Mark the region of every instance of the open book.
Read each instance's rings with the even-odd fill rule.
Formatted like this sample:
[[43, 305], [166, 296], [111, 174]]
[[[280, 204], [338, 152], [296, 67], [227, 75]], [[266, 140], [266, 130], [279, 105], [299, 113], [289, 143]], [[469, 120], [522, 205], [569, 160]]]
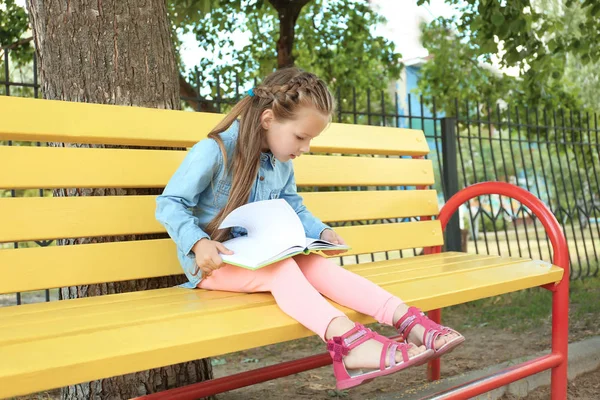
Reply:
[[319, 239], [307, 238], [301, 220], [291, 206], [283, 199], [276, 199], [249, 203], [234, 210], [224, 219], [218, 229], [241, 227], [247, 229], [247, 236], [239, 237], [223, 242], [226, 247], [235, 253], [231, 255], [220, 254], [224, 262], [230, 264], [253, 270], [269, 265], [276, 262], [302, 253], [307, 254], [321, 250], [346, 250], [350, 248], [345, 245], [338, 245]]

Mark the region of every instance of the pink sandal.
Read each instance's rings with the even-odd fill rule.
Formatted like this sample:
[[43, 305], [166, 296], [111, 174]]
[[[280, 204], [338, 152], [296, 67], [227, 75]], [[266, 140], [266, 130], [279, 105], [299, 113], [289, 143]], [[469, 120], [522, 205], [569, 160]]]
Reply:
[[[402, 336], [403, 340], [407, 341], [410, 333], [414, 326], [418, 324], [423, 326], [425, 330], [422, 340], [423, 345], [429, 350], [435, 351], [432, 359], [436, 359], [442, 355], [451, 351], [456, 347], [464, 342], [465, 338], [461, 334], [454, 330], [440, 325], [432, 321], [423, 314], [420, 309], [410, 306], [405, 315], [397, 321], [394, 326]], [[438, 349], [435, 349], [435, 340], [441, 336], [445, 335], [455, 333], [459, 336], [446, 343]]]
[[[338, 390], [347, 389], [368, 382], [377, 377], [391, 374], [411, 366], [421, 365], [427, 362], [434, 353], [429, 349], [420, 354], [411, 358], [407, 354], [412, 345], [396, 342], [376, 333], [360, 324], [356, 323], [355, 327], [341, 336], [334, 337], [327, 341], [327, 348], [333, 360], [333, 367], [336, 380], [336, 386]], [[343, 359], [350, 351], [370, 339], [376, 340], [383, 344], [383, 347], [380, 359], [380, 368], [366, 371], [363, 369], [352, 370], [348, 371], [345, 366]], [[403, 362], [396, 363], [396, 350], [401, 351]], [[390, 365], [386, 367], [386, 357]]]

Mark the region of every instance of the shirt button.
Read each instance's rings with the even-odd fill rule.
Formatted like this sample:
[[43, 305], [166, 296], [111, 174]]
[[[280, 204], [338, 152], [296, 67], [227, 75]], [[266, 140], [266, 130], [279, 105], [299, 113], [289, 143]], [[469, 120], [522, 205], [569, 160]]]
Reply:
[[259, 179], [260, 181], [264, 181], [264, 176], [260, 176]]

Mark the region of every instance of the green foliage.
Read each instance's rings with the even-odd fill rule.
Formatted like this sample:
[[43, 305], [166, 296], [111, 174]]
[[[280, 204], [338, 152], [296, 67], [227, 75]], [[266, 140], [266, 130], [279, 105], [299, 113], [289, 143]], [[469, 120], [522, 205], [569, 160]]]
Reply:
[[[16, 4], [14, 0], [0, 0], [0, 81], [10, 80], [12, 82], [31, 82], [33, 79], [32, 61], [34, 52], [30, 37], [27, 32], [28, 28], [28, 17], [25, 9]], [[10, 95], [19, 96], [33, 97], [34, 92], [32, 88], [13, 87], [10, 88]], [[5, 70], [5, 63], [7, 58], [9, 63], [8, 67], [11, 74], [7, 78]], [[6, 90], [5, 86], [0, 86], [0, 95], [6, 95]], [[10, 57], [5, 57], [7, 53]]]
[[[395, 52], [393, 43], [373, 34], [373, 26], [384, 21], [383, 17], [377, 14], [364, 2], [335, 0], [331, 1], [313, 0], [303, 8], [296, 23], [294, 48], [292, 53], [297, 66], [313, 72], [322, 77], [339, 96], [344, 109], [354, 106], [350, 103], [352, 87], [356, 88], [359, 107], [367, 108], [367, 88], [373, 91], [373, 105], [381, 109], [381, 90], [387, 90], [389, 82], [398, 77], [401, 69], [399, 61], [400, 55]], [[224, 2], [198, 20], [196, 26], [179, 27], [182, 31], [189, 30], [193, 31], [202, 48], [215, 56], [199, 60], [199, 66], [187, 76], [190, 82], [198, 82], [213, 88], [212, 96], [216, 96], [216, 80], [218, 75], [220, 87], [230, 91], [236, 86], [236, 79], [243, 84], [265, 76], [277, 68], [276, 43], [279, 36], [279, 21], [276, 11], [269, 2], [254, 0]], [[393, 101], [385, 95], [383, 107], [393, 111]], [[240, 37], [248, 37], [248, 43], [244, 46], [236, 46], [235, 40]], [[222, 58], [232, 62], [221, 63]]]
[[[460, 17], [447, 19], [441, 17], [426, 28], [423, 37], [424, 45], [436, 58], [425, 67], [420, 89], [443, 97], [440, 101], [445, 112], [453, 110], [447, 99], [453, 96], [463, 99], [471, 99], [479, 92], [479, 99], [510, 99], [511, 104], [518, 105], [528, 104], [548, 108], [560, 106], [572, 109], [599, 110], [600, 101], [597, 95], [599, 70], [598, 65], [600, 30], [600, 3], [592, 0], [573, 1], [569, 0], [542, 0], [534, 2], [527, 0], [445, 0], [449, 4], [454, 5], [461, 13]], [[481, 62], [490, 65], [493, 54], [499, 54], [501, 67], [517, 67], [520, 71], [520, 79], [496, 75], [477, 66]], [[421, 5], [429, 0], [418, 0]]]
[[[15, 0], [0, 0], [0, 47], [5, 48], [5, 47], [14, 46], [14, 50], [11, 53], [11, 57], [18, 65], [22, 65], [32, 61], [33, 54], [33, 48], [30, 42], [16, 44], [22, 39], [28, 28], [28, 17], [24, 8], [16, 4]], [[3, 60], [4, 50], [0, 50], [0, 60]]]

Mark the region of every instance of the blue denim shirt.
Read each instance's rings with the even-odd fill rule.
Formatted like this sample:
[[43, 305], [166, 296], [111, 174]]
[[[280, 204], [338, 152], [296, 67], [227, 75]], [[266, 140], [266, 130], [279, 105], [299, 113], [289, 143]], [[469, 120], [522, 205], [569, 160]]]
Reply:
[[[202, 278], [201, 272], [196, 276], [192, 275], [196, 268], [195, 256], [191, 249], [198, 240], [210, 237], [204, 230], [206, 226], [225, 205], [228, 199], [231, 186], [231, 173], [226, 174], [222, 153], [216, 141], [207, 138], [194, 145], [169, 181], [164, 191], [157, 199], [156, 218], [165, 228], [177, 246], [177, 255], [184, 272], [189, 280], [183, 287], [195, 288]], [[307, 210], [297, 192], [292, 162], [281, 163], [270, 153], [261, 153], [260, 168], [250, 194], [250, 202], [280, 198], [285, 199], [297, 213], [304, 227], [307, 237], [319, 238], [322, 231], [328, 227]], [[228, 160], [232, 160], [239, 130], [239, 122], [235, 121], [230, 128], [220, 134], [226, 148]], [[232, 228], [232, 236], [235, 237], [247, 234], [243, 228]]]

